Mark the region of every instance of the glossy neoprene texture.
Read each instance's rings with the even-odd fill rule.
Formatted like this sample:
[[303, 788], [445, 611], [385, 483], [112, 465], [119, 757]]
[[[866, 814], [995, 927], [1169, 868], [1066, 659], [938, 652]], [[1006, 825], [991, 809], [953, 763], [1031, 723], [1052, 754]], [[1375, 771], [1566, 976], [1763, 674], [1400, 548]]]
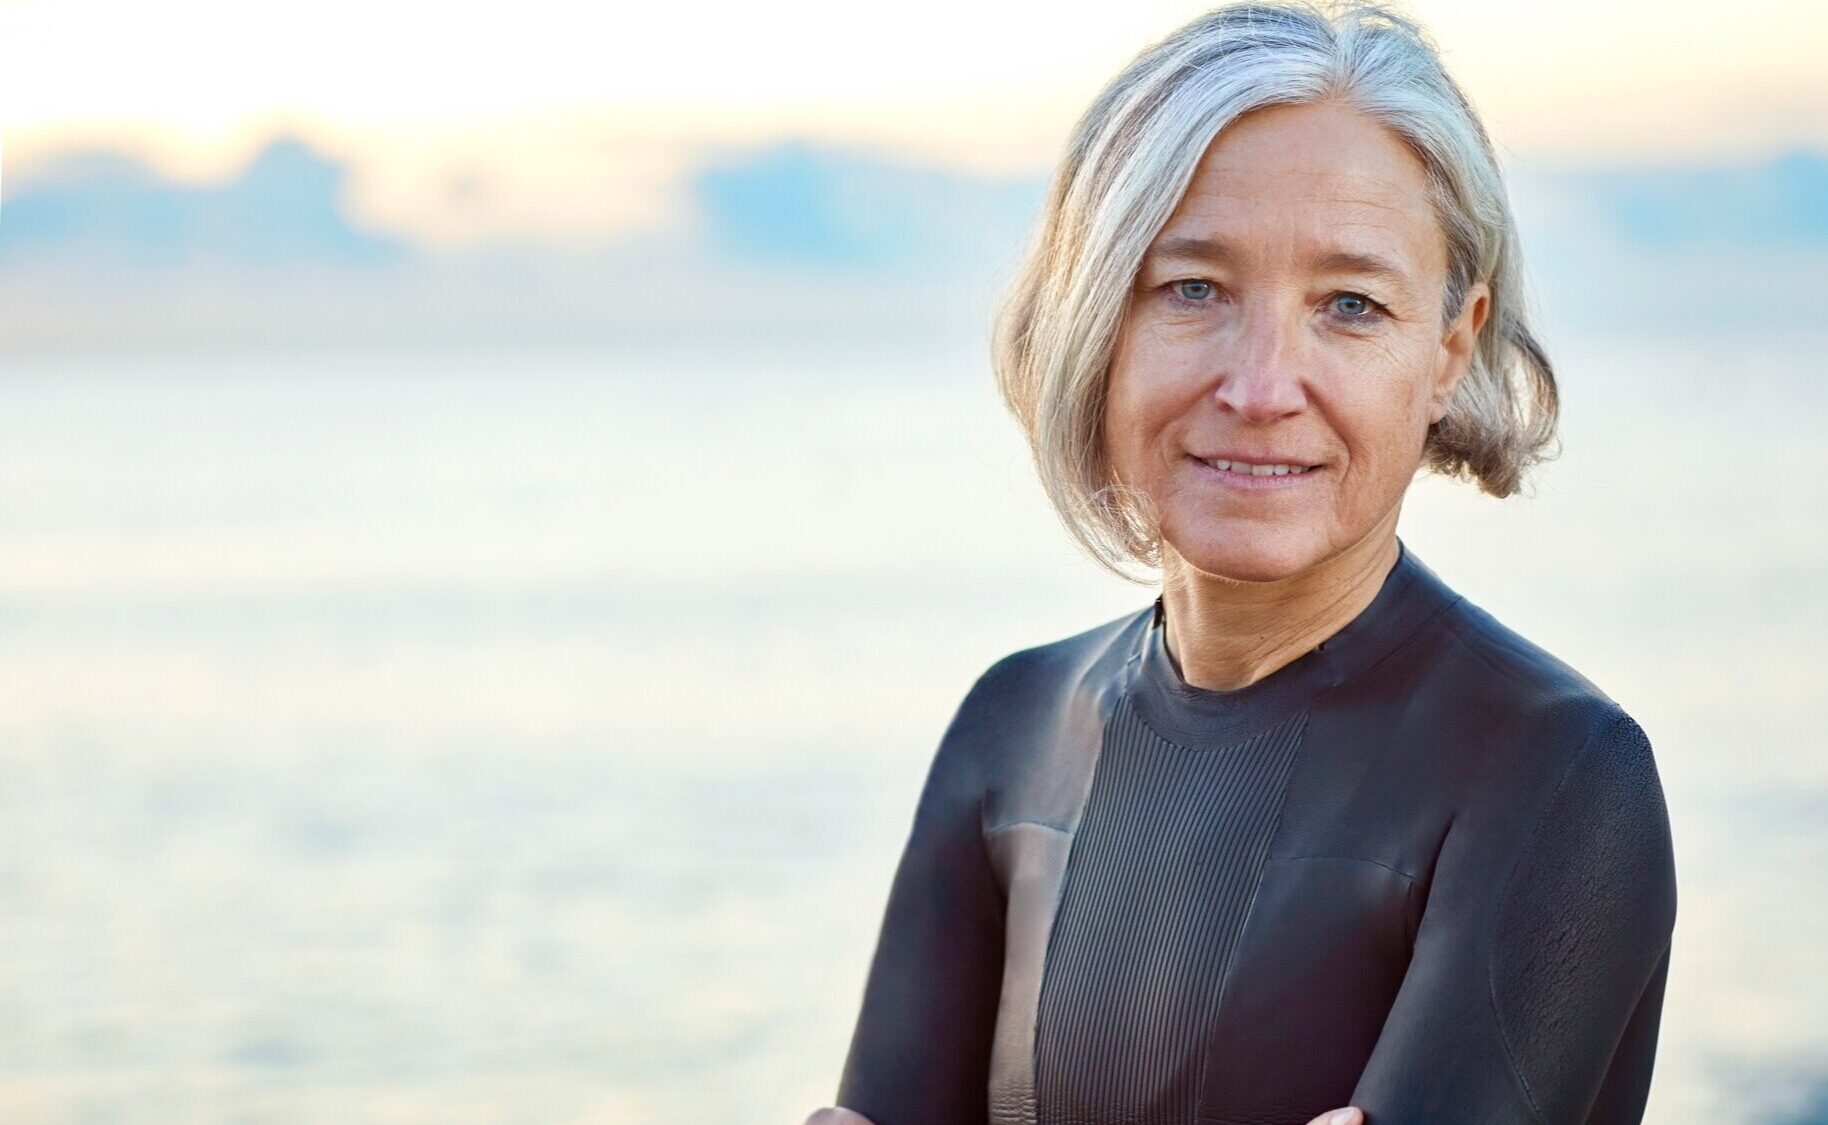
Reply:
[[886, 1125], [1301, 1125], [1335, 1106], [1361, 1106], [1370, 1125], [1636, 1125], [1648, 1096], [1677, 905], [1670, 825], [1650, 744], [1639, 724], [1593, 684], [1456, 593], [1404, 546], [1372, 604], [1320, 646], [1243, 690], [1219, 693], [1186, 685], [1161, 639], [1160, 604], [995, 662], [968, 691], [938, 745], [891, 888], [836, 1101]]

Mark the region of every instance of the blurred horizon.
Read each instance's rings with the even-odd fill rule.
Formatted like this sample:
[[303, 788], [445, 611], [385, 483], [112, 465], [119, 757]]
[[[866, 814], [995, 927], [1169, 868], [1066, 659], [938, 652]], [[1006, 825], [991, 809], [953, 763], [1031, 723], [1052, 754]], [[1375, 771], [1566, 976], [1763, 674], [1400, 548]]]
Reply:
[[[416, 346], [438, 339], [519, 346], [663, 343], [687, 329], [697, 341], [900, 332], [914, 337], [984, 326], [1039, 213], [1047, 172], [991, 177], [879, 148], [819, 144], [800, 138], [706, 151], [679, 173], [676, 222], [592, 237], [527, 233], [446, 245], [354, 216], [348, 194], [356, 169], [305, 138], [275, 136], [228, 177], [199, 182], [167, 176], [130, 151], [72, 148], [5, 178], [0, 197], [0, 346], [26, 351], [223, 343]], [[1719, 302], [1685, 312], [1688, 328], [1785, 330], [1812, 316], [1807, 282], [1828, 271], [1828, 149], [1791, 145], [1754, 158], [1595, 165], [1510, 161], [1507, 171], [1532, 291], [1554, 320], [1585, 332], [1632, 331], [1661, 315], [1656, 299], [1632, 288], [1705, 269]], [[695, 294], [712, 271], [743, 295], [709, 315]], [[869, 281], [894, 282], [894, 292], [869, 293]]]

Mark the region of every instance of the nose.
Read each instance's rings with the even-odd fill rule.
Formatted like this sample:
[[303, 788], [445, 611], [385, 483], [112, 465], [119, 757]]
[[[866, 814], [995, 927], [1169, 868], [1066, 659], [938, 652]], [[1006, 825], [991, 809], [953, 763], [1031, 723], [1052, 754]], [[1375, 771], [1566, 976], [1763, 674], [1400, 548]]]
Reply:
[[1222, 408], [1233, 412], [1248, 423], [1270, 423], [1302, 410], [1306, 404], [1299, 322], [1263, 304], [1247, 313], [1219, 359], [1218, 378], [1212, 394]]

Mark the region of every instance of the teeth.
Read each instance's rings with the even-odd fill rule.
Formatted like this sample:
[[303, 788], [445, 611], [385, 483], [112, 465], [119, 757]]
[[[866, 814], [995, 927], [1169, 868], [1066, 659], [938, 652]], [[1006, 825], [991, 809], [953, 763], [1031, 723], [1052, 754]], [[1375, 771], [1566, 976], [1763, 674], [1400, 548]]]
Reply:
[[1223, 471], [1233, 471], [1245, 475], [1261, 476], [1297, 474], [1307, 471], [1308, 467], [1288, 464], [1253, 465], [1225, 460], [1211, 460], [1206, 463]]

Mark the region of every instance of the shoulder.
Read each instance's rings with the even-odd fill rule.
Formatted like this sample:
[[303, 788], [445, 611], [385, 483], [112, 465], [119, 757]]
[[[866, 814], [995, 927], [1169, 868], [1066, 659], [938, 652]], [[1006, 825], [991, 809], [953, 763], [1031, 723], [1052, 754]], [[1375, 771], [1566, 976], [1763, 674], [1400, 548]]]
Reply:
[[[1481, 821], [1506, 824], [1512, 858], [1503, 898], [1517, 934], [1550, 917], [1549, 899], [1576, 893], [1627, 895], [1638, 910], [1636, 933], [1668, 935], [1675, 909], [1673, 847], [1666, 803], [1650, 737], [1634, 716], [1584, 674], [1471, 602], [1462, 598], [1440, 617], [1421, 690], [1453, 699], [1461, 724], [1452, 749], [1472, 759], [1468, 775], [1484, 793], [1501, 798], [1506, 810], [1481, 809]], [[1587, 909], [1602, 910], [1619, 903], [1563, 903], [1576, 917]]]
[[[1463, 597], [1435, 618], [1412, 657], [1403, 696], [1439, 736], [1429, 760], [1433, 775], [1448, 787], [1464, 828], [1480, 826], [1505, 840], [1510, 855], [1534, 857], [1516, 872], [1554, 870], [1572, 847], [1585, 855], [1631, 848], [1637, 854], [1628, 862], [1666, 876], [1672, 867], [1669, 824], [1651, 738], [1633, 715], [1582, 672]], [[1602, 838], [1611, 824], [1617, 830], [1609, 846]]]
[[1504, 753], [1526, 753], [1544, 781], [1555, 781], [1582, 756], [1622, 760], [1649, 757], [1649, 741], [1642, 727], [1615, 699], [1571, 663], [1522, 634], [1463, 596], [1434, 619], [1416, 656], [1414, 693], [1451, 702], [1474, 746]]
[[947, 730], [945, 742], [960, 752], [983, 758], [997, 755], [1000, 749], [1021, 740], [1029, 740], [1087, 697], [1087, 690], [1122, 668], [1125, 649], [1154, 608], [1150, 606], [1123, 614], [1070, 635], [1019, 649], [1000, 657], [979, 673], [958, 705]]
[[1019, 649], [996, 660], [978, 676], [967, 693], [960, 710], [983, 710], [1044, 699], [1050, 694], [1073, 690], [1087, 674], [1110, 656], [1147, 621], [1154, 606], [1129, 612], [1067, 636]]
[[1526, 637], [1469, 599], [1461, 598], [1440, 615], [1436, 644], [1467, 685], [1478, 689], [1481, 698], [1514, 709], [1547, 708], [1587, 705], [1600, 708], [1615, 706], [1611, 698], [1588, 677], [1564, 659]]

